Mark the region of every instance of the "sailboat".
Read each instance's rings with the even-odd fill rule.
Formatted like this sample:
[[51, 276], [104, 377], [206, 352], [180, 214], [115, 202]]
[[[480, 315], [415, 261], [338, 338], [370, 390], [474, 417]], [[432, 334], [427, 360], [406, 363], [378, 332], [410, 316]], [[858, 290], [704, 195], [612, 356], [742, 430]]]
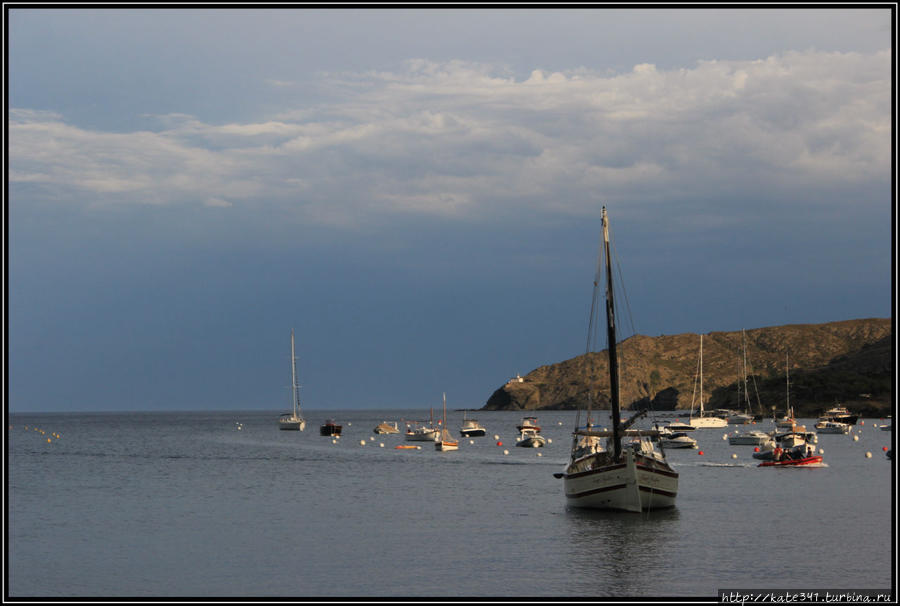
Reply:
[[[742, 374], [743, 388], [745, 400], [745, 413], [737, 412], [727, 417], [727, 424], [750, 424], [754, 419], [751, 408], [747, 378], [746, 356], [745, 333], [742, 328], [742, 350], [743, 354], [742, 361]], [[741, 382], [738, 382], [738, 389], [740, 392]]]
[[305, 429], [306, 421], [302, 416], [300, 411], [299, 396], [299, 386], [297, 382], [296, 362], [294, 342], [294, 332], [292, 328], [291, 333], [291, 348], [292, 392], [292, 412], [283, 414], [279, 417], [279, 429], [284, 430], [297, 430], [301, 431]]
[[446, 428], [446, 395], [444, 392], [443, 397], [443, 415], [439, 437], [435, 440], [435, 449], [438, 451], [445, 451], [458, 450], [458, 441], [454, 438]]
[[407, 424], [407, 429], [405, 433], [405, 439], [408, 441], [438, 441], [441, 436], [441, 429], [434, 426], [433, 413], [433, 409], [431, 409], [431, 419], [428, 425], [421, 424], [420, 422], [412, 421], [414, 426]]
[[727, 426], [727, 420], [716, 416], [706, 416], [704, 412], [703, 395], [703, 336], [701, 333], [700, 340], [699, 377], [699, 386], [700, 390], [699, 399], [699, 417], [693, 417], [693, 401], [691, 409], [691, 417], [688, 423], [691, 426], [697, 428], [718, 428]]
[[[620, 403], [615, 312], [611, 267], [608, 217], [604, 206], [602, 213], [603, 240], [594, 285], [594, 299], [588, 333], [588, 353], [590, 353], [594, 319], [597, 308], [598, 292], [604, 257], [606, 274], [606, 320], [608, 344], [612, 430], [594, 430], [590, 422], [582, 429], [576, 419], [570, 461], [563, 472], [555, 473], [555, 477], [563, 479], [565, 497], [568, 505], [576, 507], [623, 510], [633, 512], [674, 506], [677, 493], [679, 474], [672, 469], [666, 460], [664, 451], [656, 450], [650, 438], [658, 436], [659, 431], [629, 429], [646, 411], [640, 412], [623, 422], [620, 417]], [[605, 449], [595, 438], [607, 437]]]

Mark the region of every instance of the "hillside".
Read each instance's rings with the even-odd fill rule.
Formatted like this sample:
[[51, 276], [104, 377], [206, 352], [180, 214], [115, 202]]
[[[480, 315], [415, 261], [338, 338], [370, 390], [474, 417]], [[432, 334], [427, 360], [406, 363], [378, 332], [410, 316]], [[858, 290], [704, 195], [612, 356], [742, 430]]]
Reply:
[[[891, 407], [893, 380], [893, 335], [891, 319], [862, 319], [839, 322], [758, 328], [745, 331], [748, 381], [753, 409], [770, 414], [773, 406], [783, 411], [786, 400], [786, 370], [790, 367], [790, 400], [799, 415], [814, 416], [824, 408], [840, 402], [866, 414], [885, 416]], [[688, 333], [655, 337], [636, 335], [619, 344], [622, 403], [624, 408], [689, 409], [696, 398], [700, 335]], [[590, 393], [595, 408], [609, 408], [608, 352], [604, 351], [579, 356], [559, 363], [539, 367], [518, 380], [513, 380], [496, 390], [484, 406], [484, 410], [574, 409], [585, 406]], [[703, 388], [705, 408], [743, 408], [738, 392], [742, 360], [741, 331], [708, 333], [703, 336]]]

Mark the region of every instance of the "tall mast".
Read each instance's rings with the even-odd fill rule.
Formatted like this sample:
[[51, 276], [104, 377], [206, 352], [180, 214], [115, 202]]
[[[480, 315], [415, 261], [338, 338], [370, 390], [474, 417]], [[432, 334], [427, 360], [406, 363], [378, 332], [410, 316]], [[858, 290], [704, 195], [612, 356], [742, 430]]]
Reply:
[[789, 374], [789, 367], [788, 354], [786, 351], [786, 414], [790, 414], [789, 385], [790, 387]]
[[746, 355], [745, 332], [742, 328], [742, 350], [743, 354], [742, 359], [743, 384], [744, 388], [745, 406], [746, 411], [749, 413], [751, 409], [750, 404], [748, 387], [747, 378]]
[[700, 338], [700, 402], [699, 406], [700, 410], [700, 417], [704, 417], [703, 394], [703, 336], [701, 333]]
[[299, 387], [297, 383], [294, 338], [294, 331], [292, 327], [291, 334], [291, 353], [292, 375], [292, 390], [293, 412], [294, 417], [297, 417], [299, 401]]
[[615, 311], [609, 237], [608, 219], [605, 207], [602, 208], [602, 219], [606, 272], [606, 307], [610, 384], [611, 407], [613, 428], [614, 460], [618, 460], [622, 455], [621, 438], [622, 431], [621, 427], [619, 393], [617, 354], [616, 345]]

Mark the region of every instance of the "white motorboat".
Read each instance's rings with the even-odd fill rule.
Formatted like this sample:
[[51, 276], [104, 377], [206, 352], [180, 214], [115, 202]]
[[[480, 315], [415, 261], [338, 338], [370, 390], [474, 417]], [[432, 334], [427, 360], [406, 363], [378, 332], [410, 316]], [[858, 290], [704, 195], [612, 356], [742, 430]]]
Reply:
[[460, 435], [463, 437], [478, 437], [486, 435], [486, 429], [475, 419], [471, 419], [467, 418], [467, 412], [464, 410], [464, 415], [463, 424], [460, 430]]
[[822, 434], [849, 434], [851, 430], [851, 425], [844, 423], [832, 421], [818, 421], [815, 426], [816, 432]]
[[745, 445], [762, 446], [770, 443], [774, 446], [774, 439], [772, 435], [758, 430], [751, 430], [744, 432], [736, 432], [728, 437], [728, 441], [730, 445]]
[[541, 429], [537, 422], [537, 418], [533, 416], [527, 416], [529, 417], [524, 417], [520, 424], [517, 426], [517, 430], [521, 432], [526, 431], [526, 430], [531, 431], [540, 432]]
[[846, 423], [850, 425], [856, 425], [859, 415], [852, 413], [845, 407], [836, 405], [832, 408], [825, 411], [820, 418], [820, 420], [825, 420]]
[[753, 416], [748, 414], [742, 413], [738, 413], [728, 417], [727, 420], [727, 424], [735, 425], [736, 424], [750, 424], [753, 420]]
[[292, 392], [292, 412], [281, 415], [278, 421], [280, 430], [290, 430], [301, 431], [305, 429], [306, 422], [301, 413], [299, 401], [299, 386], [297, 382], [296, 361], [294, 343], [294, 332], [292, 328], [291, 333], [291, 348]]
[[694, 428], [719, 428], [728, 426], [727, 419], [705, 413], [703, 399], [703, 336], [701, 333], [700, 338], [699, 377], [699, 415], [695, 417], [693, 413], [694, 404], [692, 395], [691, 414], [688, 424]]
[[659, 444], [664, 448], [697, 448], [697, 440], [693, 438], [686, 433], [682, 432], [670, 433], [660, 434], [659, 439]]
[[[656, 430], [629, 429], [646, 411], [640, 412], [623, 422], [620, 417], [620, 403], [615, 312], [608, 218], [604, 207], [602, 213], [603, 240], [594, 283], [594, 289], [588, 333], [588, 354], [593, 348], [595, 315], [600, 314], [599, 293], [605, 259], [606, 289], [606, 320], [609, 364], [610, 400], [612, 427], [610, 431], [597, 431], [590, 427], [580, 428], [580, 410], [576, 418], [570, 461], [563, 472], [554, 473], [554, 477], [561, 478], [567, 504], [574, 507], [621, 510], [633, 512], [674, 506], [677, 494], [679, 474], [673, 470], [666, 460], [664, 452], [656, 449], [650, 439], [660, 433]], [[607, 439], [605, 449], [594, 441], [584, 444], [583, 437]], [[637, 442], [623, 444], [624, 440], [638, 438]], [[590, 420], [590, 400], [587, 413]]]
[[523, 430], [521, 433], [519, 438], [516, 443], [516, 447], [529, 447], [536, 448], [545, 446], [546, 440], [543, 436], [532, 430]]

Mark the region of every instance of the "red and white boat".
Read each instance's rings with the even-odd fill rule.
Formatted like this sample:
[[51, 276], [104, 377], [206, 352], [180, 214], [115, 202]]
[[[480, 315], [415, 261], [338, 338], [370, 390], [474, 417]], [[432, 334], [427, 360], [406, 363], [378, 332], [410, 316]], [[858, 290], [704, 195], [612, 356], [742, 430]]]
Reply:
[[805, 445], [794, 449], [784, 450], [780, 448], [776, 448], [773, 453], [773, 459], [765, 461], [759, 464], [759, 467], [785, 467], [808, 466], [820, 466], [823, 461], [823, 457], [819, 455], [814, 455], [812, 449], [808, 449]]
[[808, 457], [800, 459], [791, 459], [776, 461], [765, 461], [759, 464], [759, 467], [772, 467], [795, 466], [801, 466], [818, 465], [823, 462], [823, 457], [819, 455]]

